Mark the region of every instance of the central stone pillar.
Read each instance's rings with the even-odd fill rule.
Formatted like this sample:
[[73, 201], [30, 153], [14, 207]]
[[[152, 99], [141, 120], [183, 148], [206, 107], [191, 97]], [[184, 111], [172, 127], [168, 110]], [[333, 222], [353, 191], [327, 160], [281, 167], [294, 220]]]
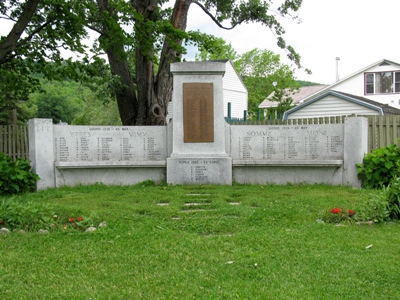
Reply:
[[224, 117], [222, 78], [225, 72], [225, 64], [217, 62], [187, 62], [171, 64], [171, 71], [173, 75], [173, 96], [172, 151], [171, 156], [167, 160], [167, 182], [174, 184], [219, 184], [228, 185], [232, 184], [232, 160], [229, 156], [229, 129]]

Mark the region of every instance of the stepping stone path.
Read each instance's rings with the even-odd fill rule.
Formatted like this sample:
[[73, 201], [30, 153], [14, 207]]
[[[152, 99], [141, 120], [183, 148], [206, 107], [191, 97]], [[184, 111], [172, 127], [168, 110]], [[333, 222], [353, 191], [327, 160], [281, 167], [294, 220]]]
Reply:
[[[180, 212], [183, 213], [199, 212], [208, 210], [212, 210], [206, 206], [209, 206], [212, 202], [212, 194], [211, 194], [189, 193], [191, 194], [186, 194], [187, 200], [183, 205], [183, 206]], [[161, 202], [156, 205], [160, 206], [167, 206], [170, 204], [167, 202]], [[233, 205], [240, 205], [240, 202], [227, 202], [228, 204]], [[173, 219], [179, 219], [179, 217], [173, 217]]]
[[181, 212], [186, 213], [196, 212], [205, 211], [206, 209], [210, 209], [206, 207], [211, 204], [211, 200], [209, 196], [211, 196], [211, 194], [197, 194], [192, 193], [194, 194], [187, 194], [185, 195], [188, 199], [183, 206], [184, 206]]

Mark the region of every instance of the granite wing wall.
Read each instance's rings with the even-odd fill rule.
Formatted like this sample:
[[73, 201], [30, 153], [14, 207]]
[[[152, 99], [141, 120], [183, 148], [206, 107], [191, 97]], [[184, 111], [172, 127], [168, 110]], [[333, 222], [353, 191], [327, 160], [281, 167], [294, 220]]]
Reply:
[[154, 126], [150, 127], [138, 126], [81, 126], [53, 125], [49, 119], [32, 119], [30, 123], [30, 153], [33, 169], [41, 178], [37, 185], [38, 190], [50, 187], [57, 187], [65, 185], [91, 184], [100, 183], [111, 185], [128, 185], [137, 183], [145, 180], [164, 181], [166, 172], [166, 159], [168, 151], [167, 140], [167, 126]]
[[365, 153], [367, 153], [368, 129], [368, 123], [366, 118], [348, 118], [343, 124], [300, 125], [242, 126], [231, 126], [231, 148], [233, 163], [233, 181], [241, 183], [259, 184], [272, 183], [278, 184], [295, 183], [307, 183], [311, 184], [320, 183], [335, 185], [348, 185], [360, 187], [361, 183], [357, 177], [356, 163], [361, 163]]

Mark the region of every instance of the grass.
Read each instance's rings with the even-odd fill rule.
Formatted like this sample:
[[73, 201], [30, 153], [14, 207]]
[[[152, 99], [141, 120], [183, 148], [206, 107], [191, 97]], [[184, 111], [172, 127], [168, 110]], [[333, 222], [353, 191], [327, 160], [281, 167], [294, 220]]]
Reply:
[[386, 223], [378, 225], [359, 225], [339, 226], [317, 223], [318, 219], [327, 208], [338, 207], [357, 210], [363, 200], [370, 192], [365, 190], [319, 185], [279, 186], [259, 186], [235, 185], [231, 187], [217, 186], [149, 186], [139, 185], [127, 187], [108, 187], [101, 185], [54, 189], [21, 196], [21, 200], [26, 198], [43, 203], [52, 203], [58, 210], [85, 215], [96, 214], [100, 221], [106, 221], [108, 226], [91, 233], [67, 230], [43, 235], [31, 232], [0, 235], [0, 290], [2, 299], [351, 299], [397, 299], [400, 286], [400, 223]]

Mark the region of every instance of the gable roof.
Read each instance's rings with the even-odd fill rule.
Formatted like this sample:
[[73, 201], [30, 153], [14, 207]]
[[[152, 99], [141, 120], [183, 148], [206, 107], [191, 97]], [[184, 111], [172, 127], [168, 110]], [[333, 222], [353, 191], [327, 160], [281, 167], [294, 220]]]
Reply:
[[[304, 86], [292, 91], [288, 88], [284, 90], [286, 94], [287, 93], [288, 93], [288, 97], [291, 97], [294, 105], [301, 103], [304, 98], [321, 90], [328, 86], [326, 85], [317, 85], [313, 86]], [[277, 107], [279, 103], [276, 101], [272, 101], [275, 92], [272, 92], [263, 102], [259, 104], [258, 108], [264, 108]]]
[[385, 104], [375, 101], [362, 97], [346, 93], [342, 92], [335, 91], [331, 91], [340, 94], [346, 97], [352, 98], [362, 102], [364, 102], [371, 105], [379, 107], [382, 109], [383, 114], [388, 115], [400, 115], [400, 109], [393, 107], [387, 104]]
[[388, 105], [384, 104], [362, 97], [353, 95], [346, 93], [330, 90], [329, 90], [312, 99], [297, 106], [285, 112], [283, 116], [284, 120], [288, 118], [288, 115], [305, 107], [330, 95], [337, 97], [346, 101], [349, 101], [368, 108], [377, 111], [379, 115], [389, 114], [394, 115], [400, 115], [400, 109], [395, 108]]
[[340, 80], [335, 82], [332, 84], [327, 86], [323, 89], [307, 96], [302, 100], [307, 101], [308, 101], [319, 94], [324, 92], [328, 90], [332, 90], [335, 86], [355, 76], [365, 72], [366, 71], [374, 67], [382, 65], [396, 65], [400, 67], [400, 64], [386, 59], [382, 59], [378, 61], [344, 78]]

